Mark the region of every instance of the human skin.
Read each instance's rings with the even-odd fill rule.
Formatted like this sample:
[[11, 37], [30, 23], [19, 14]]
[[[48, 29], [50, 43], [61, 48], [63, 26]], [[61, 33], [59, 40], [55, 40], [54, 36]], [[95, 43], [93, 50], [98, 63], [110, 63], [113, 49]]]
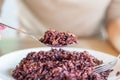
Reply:
[[120, 19], [115, 19], [113, 20], [108, 22], [107, 27], [108, 39], [111, 44], [119, 51], [120, 51]]

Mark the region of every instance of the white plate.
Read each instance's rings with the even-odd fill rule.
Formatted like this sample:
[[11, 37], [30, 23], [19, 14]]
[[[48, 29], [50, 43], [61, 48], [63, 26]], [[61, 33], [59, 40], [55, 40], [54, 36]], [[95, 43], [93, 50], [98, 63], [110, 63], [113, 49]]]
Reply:
[[[12, 68], [13, 70], [17, 64], [18, 66], [18, 64], [21, 60], [22, 59], [25, 57], [26, 57], [26, 55], [30, 52], [37, 51], [37, 52], [41, 50], [42, 50], [46, 51], [51, 49], [52, 48], [43, 47], [41, 48], [34, 48], [22, 50], [17, 51], [10, 53], [8, 53], [8, 54], [1, 57], [0, 58], [0, 80], [14, 80], [11, 75]], [[65, 50], [74, 51], [87, 51], [92, 55], [99, 59], [104, 61], [105, 63], [110, 61], [111, 60], [115, 58], [114, 56], [109, 55], [102, 52], [91, 50], [86, 49], [74, 48], [64, 48]], [[109, 76], [109, 80], [113, 80], [113, 77], [115, 76]]]

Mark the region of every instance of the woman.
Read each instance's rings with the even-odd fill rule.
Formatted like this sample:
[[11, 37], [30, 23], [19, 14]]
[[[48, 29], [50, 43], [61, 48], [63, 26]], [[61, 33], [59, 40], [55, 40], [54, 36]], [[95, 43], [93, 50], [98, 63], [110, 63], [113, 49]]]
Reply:
[[106, 30], [108, 36], [108, 40], [112, 43], [115, 48], [120, 51], [120, 11], [120, 0], [80, 0], [30, 0], [32, 1], [26, 0], [18, 0], [18, 5], [20, 10], [19, 15], [20, 26], [23, 26], [20, 28], [22, 28], [30, 32], [32, 32], [35, 34], [43, 34], [46, 29], [50, 28], [62, 31], [69, 31], [76, 34], [77, 36], [82, 37], [87, 37], [96, 36], [98, 37], [101, 32], [101, 30], [104, 26], [104, 31]]
[[[19, 12], [19, 16], [20, 28], [37, 35], [42, 35], [46, 29], [50, 28], [61, 31], [67, 31], [71, 32], [75, 34], [79, 37], [96, 37], [96, 36], [101, 38], [100, 35], [101, 35], [101, 31], [104, 27], [104, 33], [107, 32], [108, 38], [108, 39], [113, 45], [116, 49], [120, 51], [120, 45], [119, 41], [120, 37], [120, 8], [120, 0], [79, 0], [30, 0], [32, 1], [26, 0], [15, 0], [18, 2]], [[102, 32], [103, 34], [103, 31]]]

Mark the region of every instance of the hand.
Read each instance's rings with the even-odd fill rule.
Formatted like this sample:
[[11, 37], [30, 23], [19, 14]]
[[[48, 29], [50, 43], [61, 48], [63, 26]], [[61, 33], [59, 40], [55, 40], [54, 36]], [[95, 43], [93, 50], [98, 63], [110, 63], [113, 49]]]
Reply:
[[111, 21], [110, 21], [107, 26], [108, 28], [107, 29], [108, 35], [108, 39], [113, 46], [119, 51], [120, 51], [120, 19], [116, 19]]
[[[5, 29], [5, 26], [4, 26], [0, 24], [0, 32]], [[0, 40], [1, 38], [1, 32], [0, 34]]]

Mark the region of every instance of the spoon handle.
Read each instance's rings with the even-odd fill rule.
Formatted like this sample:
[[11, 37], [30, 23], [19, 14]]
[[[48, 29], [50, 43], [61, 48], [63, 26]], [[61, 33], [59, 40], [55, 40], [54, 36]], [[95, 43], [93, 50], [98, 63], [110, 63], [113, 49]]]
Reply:
[[24, 31], [17, 29], [6, 24], [0, 22], [0, 26], [4, 26], [10, 28], [19, 32], [21, 32], [28, 35], [32, 35]]
[[0, 26], [4, 26], [17, 31], [25, 34], [31, 37], [37, 41], [40, 42], [38, 38], [37, 40], [37, 36], [36, 38], [35, 36], [31, 34], [21, 30], [10, 26], [0, 22]]

